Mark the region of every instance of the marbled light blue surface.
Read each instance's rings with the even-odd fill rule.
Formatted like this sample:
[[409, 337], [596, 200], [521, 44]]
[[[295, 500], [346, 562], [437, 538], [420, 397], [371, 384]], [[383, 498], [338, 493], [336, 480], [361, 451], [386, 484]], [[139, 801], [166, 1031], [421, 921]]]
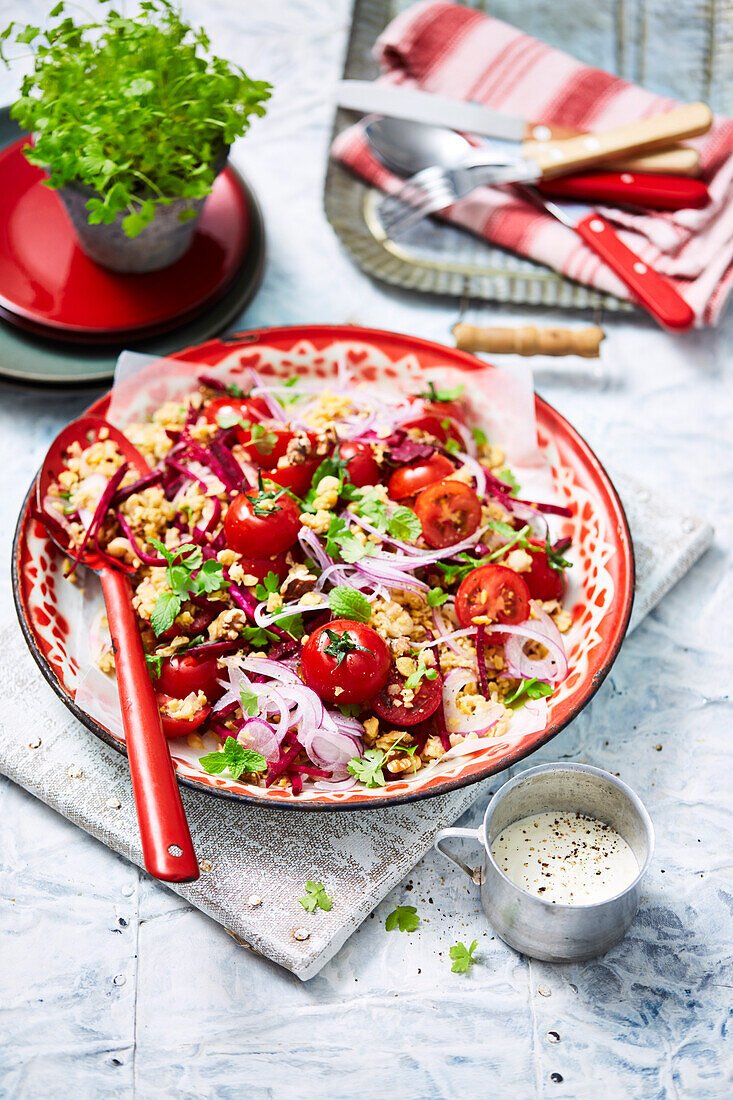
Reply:
[[[427, 1100], [473, 1097], [725, 1097], [733, 1094], [730, 1048], [732, 914], [730, 628], [733, 463], [731, 373], [733, 313], [716, 331], [671, 338], [646, 321], [608, 321], [603, 356], [606, 385], [544, 381], [540, 390], [576, 425], [598, 452], [716, 524], [716, 545], [626, 642], [611, 675], [584, 715], [526, 764], [561, 758], [589, 762], [622, 775], [645, 799], [657, 829], [657, 855], [645, 886], [641, 910], [626, 940], [602, 960], [580, 966], [554, 967], [522, 960], [497, 941], [484, 923], [473, 886], [436, 857], [428, 856], [316, 978], [305, 984], [238, 947], [222, 929], [7, 781], [0, 780], [0, 1096], [31, 1098], [71, 1093], [81, 1097], [396, 1098]], [[329, 90], [339, 73], [348, 21], [346, 0], [277, 0], [265, 5], [194, 2], [183, 6], [210, 29], [215, 47], [278, 86], [270, 113], [235, 153], [263, 200], [269, 236], [269, 263], [262, 291], [242, 319], [242, 326], [313, 321], [346, 321], [407, 331], [447, 342], [457, 306], [385, 291], [352, 268], [321, 213], [321, 193], [331, 116]], [[51, 392], [0, 383], [0, 525], [5, 563], [19, 503], [51, 437], [100, 391]], [[415, 934], [386, 933], [383, 920], [396, 903], [414, 904], [424, 920]], [[479, 939], [479, 961], [467, 976], [450, 973], [449, 946]], [[0, 4], [0, 20], [41, 14], [45, 3]], [[544, 318], [486, 307], [475, 317], [494, 323]], [[0, 71], [0, 99], [10, 99], [14, 80]], [[4, 619], [13, 614], [6, 579], [0, 611]], [[466, 820], [478, 822], [480, 806]]]

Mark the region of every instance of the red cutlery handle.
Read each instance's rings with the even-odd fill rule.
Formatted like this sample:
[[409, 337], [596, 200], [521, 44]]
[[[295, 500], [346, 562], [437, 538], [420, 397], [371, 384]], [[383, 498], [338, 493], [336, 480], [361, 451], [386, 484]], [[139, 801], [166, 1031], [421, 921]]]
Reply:
[[171, 760], [146, 662], [132, 602], [132, 590], [127, 576], [111, 568], [99, 570], [114, 650], [117, 681], [135, 802], [146, 869], [160, 880], [175, 882], [196, 880], [200, 873]]
[[702, 181], [692, 178], [649, 173], [613, 172], [601, 172], [564, 177], [538, 182], [537, 189], [544, 195], [574, 199], [584, 202], [600, 202], [610, 204], [630, 204], [658, 210], [673, 210], [704, 207], [710, 200], [708, 189]]
[[576, 224], [575, 229], [589, 247], [593, 249], [629, 288], [641, 304], [663, 327], [674, 330], [688, 329], [694, 322], [694, 312], [670, 281], [651, 268], [621, 241], [610, 224], [596, 213], [592, 213]]

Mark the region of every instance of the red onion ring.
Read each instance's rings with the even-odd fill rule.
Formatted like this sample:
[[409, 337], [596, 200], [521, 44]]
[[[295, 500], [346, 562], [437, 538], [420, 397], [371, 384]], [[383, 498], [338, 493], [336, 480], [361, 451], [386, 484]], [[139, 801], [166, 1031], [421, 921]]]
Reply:
[[[539, 616], [538, 620], [528, 620], [523, 624], [512, 626], [504, 624], [497, 624], [491, 629], [509, 636], [505, 644], [505, 653], [508, 675], [515, 678], [528, 679], [534, 678], [549, 683], [556, 683], [564, 679], [568, 672], [568, 663], [560, 632], [547, 614], [532, 603]], [[531, 659], [524, 653], [523, 646], [527, 639], [539, 642], [549, 651], [547, 656], [540, 660]]]

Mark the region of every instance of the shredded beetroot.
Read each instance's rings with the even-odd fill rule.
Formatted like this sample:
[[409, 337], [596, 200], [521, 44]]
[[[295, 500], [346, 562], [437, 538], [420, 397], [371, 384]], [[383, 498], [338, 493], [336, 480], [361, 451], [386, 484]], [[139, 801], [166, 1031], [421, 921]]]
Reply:
[[489, 692], [485, 650], [486, 638], [485, 626], [481, 624], [477, 626], [476, 643], [476, 647], [479, 676], [479, 684], [481, 692], [486, 700], [489, 701]]
[[[255, 622], [254, 617], [254, 612], [259, 603], [255, 597], [244, 591], [238, 586], [231, 582], [229, 592], [232, 599], [245, 613], [250, 621]], [[284, 630], [275, 624], [271, 624], [266, 629], [280, 638], [284, 642], [291, 643], [296, 640]], [[300, 647], [300, 643], [296, 641], [296, 647]]]
[[166, 567], [167, 563], [165, 559], [148, 553], [142, 549], [124, 516], [117, 510], [114, 514], [119, 525], [130, 542], [135, 553], [143, 563], [152, 566]]
[[246, 644], [242, 638], [217, 642], [203, 643], [201, 645], [188, 647], [185, 652], [186, 655], [197, 655], [203, 653], [210, 656], [224, 654], [231, 652]]
[[290, 775], [291, 781], [291, 786], [293, 795], [297, 795], [301, 793], [303, 788], [303, 782], [301, 776], [296, 773]]
[[280, 759], [276, 762], [271, 763], [268, 767], [266, 779], [266, 787], [271, 786], [274, 781], [286, 772], [302, 750], [302, 746], [297, 742], [284, 753], [281, 745]]
[[304, 775], [315, 778], [332, 778], [333, 772], [326, 770], [314, 767], [299, 765], [293, 765], [291, 769], [291, 774]]
[[111, 503], [114, 508], [116, 508], [131, 496], [147, 488], [160, 483], [163, 479], [164, 473], [163, 469], [157, 469], [142, 477], [131, 484], [117, 491], [114, 496]]
[[442, 746], [446, 752], [451, 748], [450, 739], [447, 729], [442, 697], [439, 706], [435, 713], [434, 717], [436, 722], [436, 730], [441, 742]]
[[184, 484], [184, 478], [177, 474], [173, 476], [170, 471], [167, 471], [168, 476], [163, 479], [164, 495], [167, 501], [172, 501]]
[[[110, 479], [98, 503], [81, 545], [75, 552], [75, 556], [67, 576], [71, 575], [83, 557], [84, 552], [91, 538], [95, 537], [103, 521], [115, 494], [128, 469], [128, 463], [124, 462], [115, 472]], [[120, 569], [120, 563], [116, 560], [116, 567]]]
[[210, 449], [225, 471], [232, 484], [228, 487], [241, 488], [244, 481], [244, 473], [230, 451], [221, 440], [214, 440], [210, 445]]
[[211, 722], [208, 726], [209, 731], [213, 733], [223, 741], [225, 741], [227, 737], [232, 737], [236, 735], [229, 729], [222, 724], [215, 722]]
[[195, 541], [202, 539], [214, 529], [217, 525], [221, 516], [222, 505], [218, 498], [210, 498], [212, 502], [213, 506], [212, 514], [201, 527], [196, 527], [193, 532], [192, 537]]
[[397, 429], [385, 441], [389, 449], [387, 455], [389, 461], [401, 465], [422, 458], [428, 458], [435, 452], [436, 448], [430, 444], [417, 442], [409, 438], [405, 429]]
[[214, 377], [206, 374], [200, 374], [197, 378], [199, 385], [203, 385], [218, 392], [228, 394], [229, 390], [225, 383]]
[[202, 486], [205, 492], [208, 492], [208, 487], [206, 483], [202, 478], [195, 474], [181, 462], [169, 455], [165, 459], [165, 463], [184, 477], [197, 483]]
[[211, 470], [227, 489], [238, 491], [242, 478], [233, 477], [224, 468], [212, 449], [203, 447], [196, 443], [191, 442], [187, 446], [187, 454]]
[[541, 513], [552, 514], [568, 518], [572, 517], [572, 512], [570, 508], [563, 506], [552, 504], [534, 502], [517, 498], [513, 498], [517, 503], [526, 505]]
[[292, 656], [300, 647], [300, 643], [294, 638], [289, 638], [288, 640], [284, 640], [273, 646], [270, 650], [268, 655], [271, 660], [278, 660]]
[[239, 701], [233, 700], [219, 710], [215, 712], [218, 719], [223, 720], [233, 714], [239, 705]]

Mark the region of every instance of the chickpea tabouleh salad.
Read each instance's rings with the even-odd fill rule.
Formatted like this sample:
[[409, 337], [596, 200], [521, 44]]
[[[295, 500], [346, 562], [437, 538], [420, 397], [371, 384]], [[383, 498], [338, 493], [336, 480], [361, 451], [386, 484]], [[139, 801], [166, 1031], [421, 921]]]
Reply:
[[[406, 396], [381, 392], [339, 375], [332, 387], [299, 378], [266, 383], [253, 371], [250, 391], [203, 373], [184, 398], [161, 405], [148, 422], [128, 425], [124, 433], [151, 469], [141, 478], [103, 431], [91, 445], [72, 444], [42, 506], [80, 557], [86, 545], [131, 573], [135, 609], [165, 733], [201, 750], [201, 769], [255, 786], [342, 791], [358, 785], [374, 788], [411, 776], [446, 756], [475, 751], [478, 740], [504, 735], [520, 707], [551, 694], [569, 670], [562, 638], [572, 619], [562, 604], [569, 539], [551, 542], [546, 515], [570, 516], [567, 508], [524, 500], [501, 449], [480, 430], [468, 428], [462, 386]], [[108, 647], [97, 661], [103, 672], [114, 673], [114, 655]]]

